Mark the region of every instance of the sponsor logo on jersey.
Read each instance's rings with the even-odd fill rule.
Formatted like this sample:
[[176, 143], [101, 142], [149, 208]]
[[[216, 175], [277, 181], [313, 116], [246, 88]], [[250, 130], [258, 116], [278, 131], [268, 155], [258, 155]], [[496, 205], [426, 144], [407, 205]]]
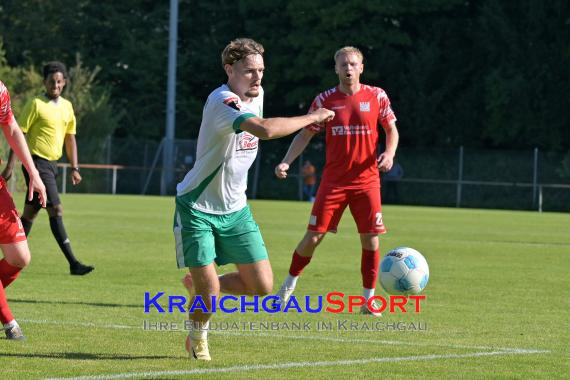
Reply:
[[236, 148], [236, 151], [255, 150], [259, 147], [258, 146], [259, 139], [253, 135], [247, 132], [242, 132], [237, 135], [238, 140]]
[[0, 82], [0, 124], [6, 125], [10, 124], [12, 120], [12, 116], [10, 98], [7, 88]]
[[368, 135], [372, 133], [367, 125], [351, 125], [349, 126], [335, 126], [331, 127], [332, 136], [358, 135]]
[[370, 112], [370, 102], [360, 102], [360, 111], [363, 112]]
[[239, 111], [240, 109], [241, 111], [241, 106], [238, 98], [236, 97], [229, 97], [225, 99], [224, 98], [223, 103], [232, 108]]

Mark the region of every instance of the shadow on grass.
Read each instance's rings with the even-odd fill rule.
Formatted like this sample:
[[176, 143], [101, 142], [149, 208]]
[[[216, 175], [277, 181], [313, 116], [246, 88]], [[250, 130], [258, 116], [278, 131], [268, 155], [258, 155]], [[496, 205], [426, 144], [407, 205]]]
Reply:
[[17, 299], [10, 299], [10, 303], [16, 303], [39, 304], [67, 305], [80, 305], [100, 307], [119, 308], [137, 308], [141, 309], [145, 306], [142, 304], [121, 304], [111, 303], [93, 302], [73, 301], [43, 300]]
[[153, 355], [137, 355], [115, 354], [97, 354], [89, 353], [71, 352], [49, 353], [39, 354], [41, 353], [9, 353], [1, 352], [0, 356], [20, 358], [56, 359], [77, 360], [144, 360], [167, 359], [173, 359], [173, 356]]

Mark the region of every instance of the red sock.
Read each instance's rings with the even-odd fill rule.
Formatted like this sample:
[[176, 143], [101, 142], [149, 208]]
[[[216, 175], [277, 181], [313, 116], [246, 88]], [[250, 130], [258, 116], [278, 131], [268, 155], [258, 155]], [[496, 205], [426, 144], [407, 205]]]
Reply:
[[8, 305], [7, 300], [4, 289], [4, 288], [0, 283], [0, 321], [3, 325], [13, 320], [14, 318]]
[[311, 260], [312, 256], [304, 257], [300, 255], [295, 251], [292, 257], [292, 259], [290, 267], [289, 274], [296, 277], [300, 275], [304, 268], [308, 265]]
[[10, 264], [3, 258], [0, 262], [0, 280], [4, 288], [7, 288], [18, 276], [22, 268], [17, 267]]
[[363, 283], [363, 287], [369, 289], [374, 289], [376, 286], [376, 282], [378, 278], [378, 274], [380, 258], [379, 250], [374, 251], [362, 249], [361, 266], [361, 271]]

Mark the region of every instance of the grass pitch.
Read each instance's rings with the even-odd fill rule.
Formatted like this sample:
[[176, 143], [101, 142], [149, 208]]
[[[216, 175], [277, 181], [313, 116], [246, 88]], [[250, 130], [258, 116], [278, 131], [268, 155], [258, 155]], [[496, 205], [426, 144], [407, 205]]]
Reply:
[[[46, 212], [40, 214], [29, 239], [33, 257], [31, 265], [7, 291], [11, 307], [28, 339], [24, 342], [0, 341], [0, 371], [2, 379], [78, 378], [85, 379], [151, 378], [172, 379], [201, 377], [234, 379], [265, 378], [461, 378], [566, 378], [570, 372], [570, 333], [568, 328], [570, 305], [570, 214], [384, 206], [384, 219], [390, 233], [381, 237], [381, 252], [400, 245], [415, 247], [427, 258], [431, 273], [421, 314], [385, 313], [382, 319], [357, 314], [339, 313], [217, 314], [212, 321], [257, 326], [248, 322], [304, 323], [312, 329], [267, 331], [245, 329], [210, 332], [211, 363], [189, 361], [183, 347], [185, 331], [143, 331], [143, 321], [170, 322], [182, 328], [185, 314], [144, 313], [144, 292], [186, 296], [180, 281], [184, 271], [176, 269], [172, 229], [173, 198], [91, 195], [67, 195], [63, 197], [66, 226], [77, 256], [85, 263], [96, 265], [96, 271], [86, 277], [72, 277], [50, 232]], [[295, 294], [317, 296], [334, 291], [357, 295], [361, 294], [360, 245], [354, 222], [347, 211], [337, 234], [326, 237], [300, 280]], [[275, 291], [286, 274], [292, 252], [304, 232], [310, 209], [309, 202], [252, 201], [252, 208], [268, 247], [275, 276]], [[421, 323], [426, 331], [344, 331], [337, 323], [347, 320], [362, 326], [363, 322]], [[318, 323], [334, 326], [326, 331], [315, 331]]]

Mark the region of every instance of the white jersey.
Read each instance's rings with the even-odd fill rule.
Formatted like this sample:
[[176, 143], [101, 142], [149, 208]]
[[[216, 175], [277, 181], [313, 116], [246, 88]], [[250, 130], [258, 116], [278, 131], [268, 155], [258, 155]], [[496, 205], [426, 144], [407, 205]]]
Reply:
[[177, 186], [177, 195], [188, 201], [191, 207], [203, 212], [215, 214], [226, 214], [238, 211], [247, 205], [246, 195], [248, 172], [257, 155], [259, 139], [251, 134], [238, 128], [246, 118], [263, 116], [263, 90], [260, 86], [260, 94], [249, 103], [245, 103], [226, 85], [222, 85], [210, 94], [204, 107], [197, 145], [196, 161], [194, 166]]

